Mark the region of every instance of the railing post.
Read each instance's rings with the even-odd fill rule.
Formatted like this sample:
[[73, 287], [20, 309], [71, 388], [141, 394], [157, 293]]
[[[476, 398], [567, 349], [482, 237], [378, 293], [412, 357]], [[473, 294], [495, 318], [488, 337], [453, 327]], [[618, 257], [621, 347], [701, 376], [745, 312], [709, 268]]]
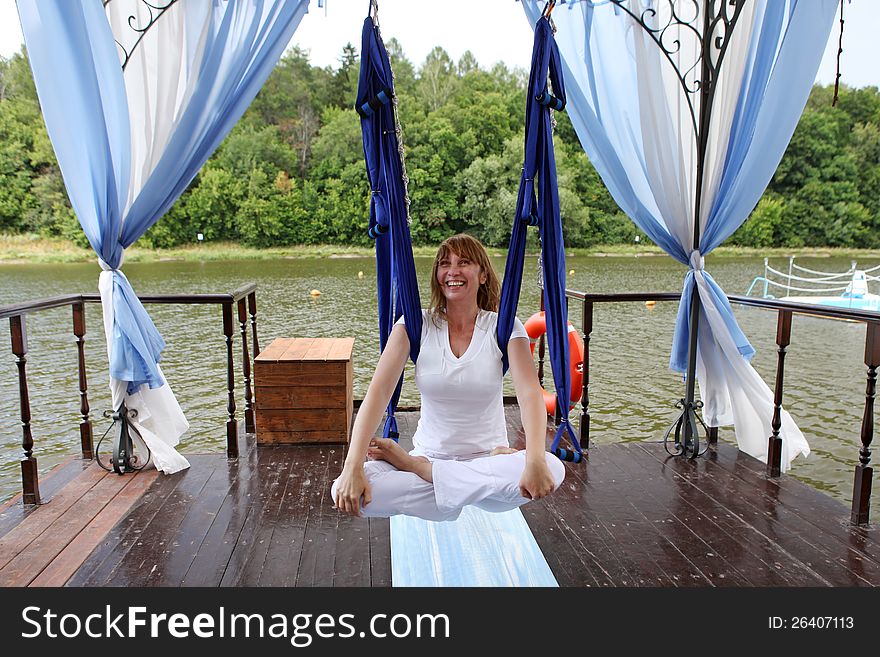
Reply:
[[242, 344], [243, 372], [245, 388], [245, 429], [246, 433], [255, 433], [254, 412], [252, 401], [251, 372], [251, 368], [250, 357], [248, 348], [247, 325], [248, 315], [247, 317], [246, 299], [242, 298], [237, 302], [238, 318]]
[[227, 431], [227, 457], [232, 458], [238, 457], [238, 439], [237, 422], [235, 418], [236, 406], [234, 392], [235, 381], [233, 354], [233, 336], [234, 330], [233, 323], [232, 302], [223, 302], [222, 309], [224, 334], [226, 338], [227, 354], [227, 378], [228, 400], [227, 404], [228, 418], [226, 425]]
[[868, 367], [865, 406], [861, 429], [861, 439], [862, 445], [859, 452], [859, 463], [855, 469], [851, 522], [856, 525], [867, 524], [869, 519], [869, 512], [872, 483], [872, 468], [870, 464], [870, 447], [873, 437], [874, 411], [873, 410], [876, 391], [877, 369], [880, 364], [880, 322], [867, 322], [866, 327], [865, 363]]
[[247, 299], [252, 331], [253, 349], [254, 358], [259, 355], [260, 351], [257, 333], [256, 306], [256, 294], [254, 290], [248, 295]]
[[86, 330], [85, 325], [85, 306], [82, 302], [72, 304], [73, 324], [73, 331], [76, 338], [78, 357], [78, 366], [81, 420], [79, 425], [81, 441], [82, 458], [91, 460], [94, 456], [92, 427], [89, 415], [90, 411], [87, 389], [87, 378], [85, 362], [84, 339]]
[[24, 453], [24, 457], [21, 461], [22, 479], [22, 500], [24, 504], [41, 504], [37, 460], [33, 455], [33, 440], [30, 423], [31, 417], [26, 370], [27, 339], [25, 315], [17, 315], [10, 318], [10, 324], [12, 351], [15, 356], [19, 375], [20, 409], [23, 435], [22, 446]]
[[593, 326], [593, 303], [585, 300], [583, 304], [582, 319], [583, 331], [584, 353], [582, 383], [581, 408], [581, 414], [579, 432], [579, 439], [582, 449], [586, 449], [589, 447], [590, 425], [589, 400], [589, 378], [590, 374], [589, 361], [589, 346], [591, 334]]
[[718, 441], [719, 429], [718, 427], [708, 427], [708, 439], [707, 441], [709, 445], [717, 445]]
[[784, 379], [784, 361], [787, 348], [790, 343], [792, 312], [788, 310], [779, 310], [778, 315], [776, 343], [778, 347], [776, 378], [774, 397], [774, 411], [771, 424], [772, 432], [768, 442], [767, 472], [768, 476], [775, 477], [780, 476], [781, 472], [782, 444], [782, 439], [779, 434], [781, 426], [782, 403]]

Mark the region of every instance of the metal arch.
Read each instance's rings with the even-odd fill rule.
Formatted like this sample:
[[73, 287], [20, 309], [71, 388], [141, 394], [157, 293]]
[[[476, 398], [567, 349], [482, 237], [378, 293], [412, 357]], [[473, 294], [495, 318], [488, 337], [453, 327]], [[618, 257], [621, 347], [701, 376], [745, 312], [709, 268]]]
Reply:
[[[710, 109], [716, 81], [735, 27], [746, 0], [663, 0], [670, 6], [669, 18], [665, 25], [653, 26], [654, 20], [659, 14], [657, 8], [649, 7], [638, 13], [628, 6], [632, 0], [607, 0], [628, 15], [655, 43], [675, 71], [687, 105], [698, 144], [702, 141], [703, 128], [707, 127], [709, 113], [704, 110]], [[690, 33], [699, 46], [695, 61], [687, 63], [686, 68], [677, 64], [673, 56], [682, 49], [682, 31]], [[708, 101], [708, 109], [702, 102], [698, 116], [694, 100], [695, 94], [700, 94], [702, 101]], [[703, 30], [699, 27], [701, 21]]]
[[[127, 22], [132, 31], [137, 35], [136, 39], [128, 50], [118, 39], [114, 40], [124, 56], [122, 64], [122, 69], [124, 71], [135, 50], [151, 27], [154, 25], [169, 8], [178, 2], [177, 0], [136, 0], [146, 6], [149, 12], [149, 18], [144, 26], [139, 25], [137, 16], [133, 14], [129, 16]], [[104, 8], [114, 0], [102, 0]]]

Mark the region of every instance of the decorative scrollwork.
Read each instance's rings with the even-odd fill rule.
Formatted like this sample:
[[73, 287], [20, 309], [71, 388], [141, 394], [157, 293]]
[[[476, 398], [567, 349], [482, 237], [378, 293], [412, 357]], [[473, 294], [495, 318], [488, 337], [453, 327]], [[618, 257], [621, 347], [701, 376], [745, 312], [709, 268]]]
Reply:
[[[653, 6], [641, 7], [639, 2], [632, 0], [608, 0], [618, 10], [624, 12], [653, 40], [675, 72], [680, 84], [690, 115], [695, 135], [699, 144], [711, 108], [715, 85], [736, 24], [746, 0], [656, 0]], [[682, 60], [681, 54], [693, 51], [695, 57]], [[701, 100], [697, 106], [697, 94]], [[662, 11], [657, 5], [663, 3]]]
[[[136, 5], [143, 5], [147, 11], [148, 16], [138, 16], [135, 12], [128, 16], [127, 23], [132, 32], [127, 39], [123, 39], [121, 35], [115, 34], [115, 41], [121, 52], [122, 64], [122, 69], [125, 69], [135, 50], [146, 34], [168, 9], [179, 1], [177, 0], [136, 0]], [[103, 5], [106, 11], [106, 6], [115, 0], [103, 0]], [[128, 47], [121, 41], [128, 41], [133, 40]]]

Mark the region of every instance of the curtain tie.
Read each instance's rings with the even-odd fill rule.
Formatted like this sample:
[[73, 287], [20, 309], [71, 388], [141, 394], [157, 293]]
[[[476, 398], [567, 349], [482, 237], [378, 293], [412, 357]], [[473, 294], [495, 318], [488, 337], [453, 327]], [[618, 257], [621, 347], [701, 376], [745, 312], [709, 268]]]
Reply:
[[102, 271], [116, 271], [120, 270], [123, 264], [125, 257], [125, 251], [123, 250], [119, 260], [119, 264], [115, 267], [111, 266], [99, 257], [98, 259], [98, 263]]
[[700, 271], [704, 269], [704, 259], [701, 254], [699, 250], [695, 250], [691, 252], [689, 260], [689, 265], [691, 269], [698, 270]]

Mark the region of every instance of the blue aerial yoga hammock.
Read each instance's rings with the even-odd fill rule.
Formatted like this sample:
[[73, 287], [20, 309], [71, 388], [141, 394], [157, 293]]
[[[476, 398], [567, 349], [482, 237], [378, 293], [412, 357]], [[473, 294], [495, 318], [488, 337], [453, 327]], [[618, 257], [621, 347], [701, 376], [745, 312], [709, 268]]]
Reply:
[[[504, 371], [508, 368], [507, 344], [511, 334], [521, 288], [527, 229], [531, 226], [538, 225], [542, 252], [547, 335], [549, 351], [557, 398], [557, 408], [565, 410], [550, 450], [560, 458], [580, 462], [583, 452], [568, 417], [568, 403], [570, 390], [567, 309], [565, 297], [565, 275], [566, 269], [552, 133], [551, 109], [562, 110], [565, 106], [565, 91], [559, 54], [547, 10], [535, 26], [534, 42], [526, 105], [524, 161], [502, 288], [496, 338], [502, 352]], [[566, 430], [570, 437], [575, 452], [558, 447]], [[552, 94], [548, 86], [548, 76], [552, 86]]]
[[[410, 345], [410, 356], [414, 363], [418, 357], [422, 328], [422, 313], [412, 251], [402, 156], [399, 152], [399, 143], [395, 113], [393, 78], [389, 58], [376, 25], [370, 16], [365, 19], [362, 31], [361, 61], [356, 109], [360, 115], [365, 158], [371, 193], [369, 235], [375, 239], [378, 294], [380, 346], [383, 351], [396, 320], [403, 314]], [[384, 437], [399, 438], [395, 414], [403, 381], [402, 375], [389, 402], [383, 433]]]
[[[507, 344], [511, 334], [521, 286], [527, 226], [539, 226], [544, 262], [544, 281], [548, 344], [558, 400], [569, 400], [567, 311], [565, 301], [565, 262], [552, 136], [550, 109], [561, 110], [566, 104], [558, 52], [548, 19], [543, 16], [536, 26], [528, 94], [525, 130], [525, 161], [508, 255], [498, 320], [497, 337], [503, 356], [504, 372], [508, 367]], [[395, 115], [393, 78], [388, 56], [375, 22], [369, 15], [363, 25], [360, 73], [356, 109], [360, 116], [366, 165], [371, 188], [369, 234], [376, 242], [380, 345], [383, 351], [394, 322], [403, 314], [410, 343], [410, 358], [417, 360], [421, 335], [422, 315], [410, 237], [406, 193]], [[566, 410], [551, 447], [552, 452], [565, 460], [581, 461], [581, 448], [568, 418]], [[395, 412], [403, 381], [402, 375], [389, 402], [383, 436], [398, 438]], [[565, 430], [570, 436], [575, 452], [558, 447]], [[535, 199], [535, 176], [539, 183], [538, 203]], [[553, 93], [548, 89], [548, 69]]]

